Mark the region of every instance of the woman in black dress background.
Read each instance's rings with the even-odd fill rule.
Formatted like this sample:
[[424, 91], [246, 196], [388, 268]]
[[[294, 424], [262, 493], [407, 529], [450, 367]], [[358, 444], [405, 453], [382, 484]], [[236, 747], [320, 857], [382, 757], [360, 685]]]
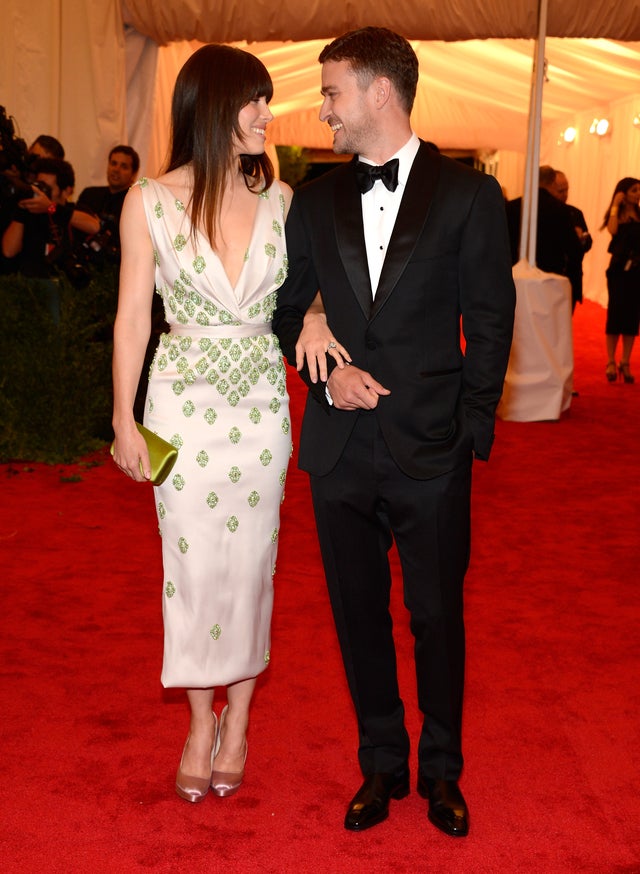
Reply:
[[[609, 249], [611, 260], [606, 274], [609, 299], [605, 332], [608, 358], [605, 377], [613, 383], [619, 376], [626, 383], [634, 383], [634, 378], [630, 370], [630, 357], [639, 328], [640, 316], [640, 180], [626, 176], [617, 183], [602, 227], [606, 227], [612, 237]], [[619, 338], [622, 338], [621, 360], [616, 365], [616, 351]]]

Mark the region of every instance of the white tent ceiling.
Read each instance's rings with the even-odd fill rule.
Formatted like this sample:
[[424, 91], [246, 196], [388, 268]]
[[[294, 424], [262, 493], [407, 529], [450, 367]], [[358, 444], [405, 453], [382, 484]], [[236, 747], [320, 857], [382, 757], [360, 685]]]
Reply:
[[[537, 19], [538, 0], [386, 0], [345, 0], [341, 3], [318, 0], [285, 0], [269, 3], [258, 0], [176, 0], [160, 3], [155, 0], [122, 0], [123, 20], [161, 45], [180, 39], [220, 42], [266, 40], [306, 40], [336, 35], [364, 24], [390, 27], [413, 39], [454, 41], [475, 38], [534, 38], [538, 32]], [[549, 0], [547, 33], [551, 36], [572, 37], [604, 37], [629, 41], [640, 40], [640, 0]]]

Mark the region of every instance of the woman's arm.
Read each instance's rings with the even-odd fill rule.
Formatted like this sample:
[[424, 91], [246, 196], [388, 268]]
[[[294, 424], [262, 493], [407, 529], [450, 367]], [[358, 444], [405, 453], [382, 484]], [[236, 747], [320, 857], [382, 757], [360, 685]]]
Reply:
[[147, 226], [140, 187], [136, 186], [130, 190], [125, 199], [120, 222], [121, 246], [122, 253], [120, 274], [118, 307], [114, 328], [113, 375], [114, 405], [112, 422], [115, 435], [114, 462], [127, 474], [138, 482], [150, 479], [150, 462], [145, 442], [138, 432], [134, 422], [133, 406], [151, 329], [151, 304], [154, 291], [155, 265], [153, 247]]
[[319, 377], [321, 382], [326, 382], [328, 377], [327, 366], [327, 355], [331, 355], [339, 368], [343, 369], [346, 363], [351, 363], [351, 358], [347, 350], [334, 337], [328, 325], [321, 294], [319, 291], [306, 312], [303, 321], [303, 327], [295, 347], [296, 355], [296, 365], [298, 372], [302, 369], [306, 357], [308, 367], [311, 380], [316, 383]]

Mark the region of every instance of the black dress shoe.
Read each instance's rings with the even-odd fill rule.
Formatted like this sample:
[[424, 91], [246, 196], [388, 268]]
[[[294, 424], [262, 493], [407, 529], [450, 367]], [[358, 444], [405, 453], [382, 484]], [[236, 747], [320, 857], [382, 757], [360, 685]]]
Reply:
[[380, 773], [376, 773], [366, 777], [361, 787], [349, 805], [344, 824], [346, 830], [361, 831], [371, 827], [385, 820], [388, 816], [390, 799], [402, 799], [409, 794], [409, 771], [405, 770], [400, 775]]
[[429, 778], [419, 775], [417, 787], [418, 793], [429, 801], [428, 818], [435, 826], [448, 835], [456, 837], [465, 837], [469, 830], [469, 816], [466, 803], [456, 781]]

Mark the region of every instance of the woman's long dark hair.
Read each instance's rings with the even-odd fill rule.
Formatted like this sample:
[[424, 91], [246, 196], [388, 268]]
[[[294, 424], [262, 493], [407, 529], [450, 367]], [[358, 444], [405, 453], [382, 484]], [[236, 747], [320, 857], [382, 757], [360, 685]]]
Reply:
[[[606, 228], [610, 217], [611, 209], [613, 205], [613, 201], [617, 193], [622, 192], [626, 194], [628, 190], [636, 184], [640, 184], [640, 180], [633, 177], [625, 177], [617, 183], [608, 208], [605, 214], [603, 223], [600, 230]], [[638, 219], [640, 219], [640, 211], [636, 205], [635, 207], [635, 212]], [[623, 206], [623, 213], [627, 211], [627, 207]]]
[[[265, 97], [269, 102], [273, 93], [273, 85], [266, 67], [252, 54], [230, 46], [211, 44], [200, 48], [184, 64], [178, 75], [173, 94], [171, 116], [171, 142], [167, 172], [191, 163], [193, 175], [193, 191], [190, 203], [190, 214], [193, 227], [203, 230], [213, 247], [219, 232], [221, 200], [227, 175], [234, 167], [234, 142], [242, 141], [242, 133], [238, 124], [238, 115], [243, 106], [258, 97]], [[240, 161], [248, 189], [258, 193], [272, 184], [274, 175], [272, 163], [266, 154], [256, 155], [242, 155]]]

